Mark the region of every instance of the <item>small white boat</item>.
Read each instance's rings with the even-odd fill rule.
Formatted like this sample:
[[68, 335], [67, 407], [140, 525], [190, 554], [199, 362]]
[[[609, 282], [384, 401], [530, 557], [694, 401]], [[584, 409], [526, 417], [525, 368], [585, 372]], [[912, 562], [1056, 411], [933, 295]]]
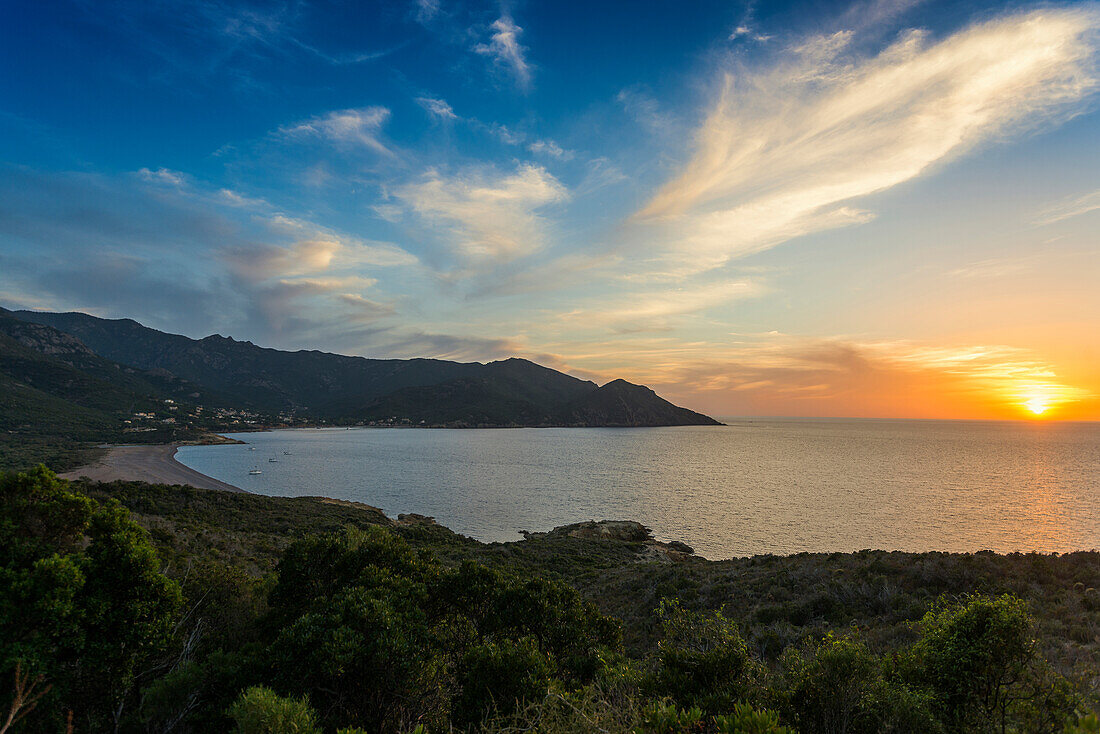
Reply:
[[251, 475], [258, 475], [262, 474], [262, 471], [258, 469], [253, 469], [249, 471], [250, 476]]
[[253, 451], [257, 450], [256, 449], [256, 447], [252, 446], [250, 446], [248, 450]]

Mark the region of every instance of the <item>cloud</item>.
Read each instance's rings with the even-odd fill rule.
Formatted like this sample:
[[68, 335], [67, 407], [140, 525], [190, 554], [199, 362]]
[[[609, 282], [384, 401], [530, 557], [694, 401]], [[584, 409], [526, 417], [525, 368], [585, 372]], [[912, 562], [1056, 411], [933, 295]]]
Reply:
[[490, 125], [475, 125], [475, 127], [482, 127], [502, 142], [508, 145], [521, 145], [525, 138], [523, 133], [511, 129], [505, 125], [495, 122]]
[[218, 191], [218, 196], [224, 204], [234, 207], [246, 209], [266, 209], [271, 207], [263, 198], [246, 196], [236, 191], [228, 189], [222, 189]]
[[541, 166], [520, 165], [512, 174], [466, 172], [448, 178], [433, 170], [428, 172], [422, 181], [397, 188], [394, 196], [414, 212], [446, 242], [454, 253], [464, 259], [506, 261], [539, 249], [545, 242], [544, 223], [537, 210], [567, 200], [568, 190]]
[[1081, 196], [1068, 198], [1044, 208], [1034, 220], [1036, 224], [1043, 225], [1051, 224], [1082, 215], [1100, 209], [1100, 189]]
[[958, 278], [973, 279], [992, 279], [1023, 272], [1033, 269], [1041, 258], [1037, 256], [1023, 256], [1021, 257], [1001, 257], [984, 259], [970, 263], [962, 267], [953, 269], [947, 272], [947, 275]]
[[325, 252], [326, 263], [338, 254], [347, 265], [389, 267], [415, 264], [418, 258], [392, 243], [363, 239], [342, 234], [307, 220], [279, 214], [267, 219], [265, 223], [270, 231], [293, 238], [295, 245], [311, 247]]
[[527, 148], [531, 153], [548, 156], [560, 160], [566, 161], [571, 160], [574, 156], [573, 152], [562, 148], [559, 144], [552, 140], [537, 140], [529, 144]]
[[677, 130], [676, 125], [671, 115], [661, 110], [659, 102], [649, 93], [639, 88], [628, 88], [620, 91], [616, 96], [616, 100], [626, 113], [648, 132], [657, 137], [675, 136]]
[[109, 317], [137, 317], [152, 326], [199, 336], [218, 330], [287, 346], [342, 343], [339, 331], [348, 323], [361, 325], [396, 315], [386, 297], [373, 294], [379, 280], [366, 274], [377, 269], [416, 266], [416, 258], [391, 243], [355, 238], [303, 219], [276, 212], [264, 200], [202, 187], [184, 176], [150, 169], [114, 177], [76, 173], [39, 172], [9, 166], [0, 169], [0, 287], [7, 293], [34, 293], [33, 303], [87, 311]]
[[[292, 278], [280, 279], [264, 286], [264, 300], [269, 314], [296, 314], [302, 311], [301, 299], [322, 297], [328, 309], [332, 311], [334, 306], [344, 306], [340, 311], [340, 321], [373, 322], [383, 317], [394, 315], [395, 311], [392, 305], [367, 298], [360, 291], [373, 287], [378, 282], [373, 279], [354, 277], [330, 278]], [[334, 326], [330, 315], [326, 325]]]
[[511, 357], [524, 352], [523, 344], [513, 339], [505, 338], [491, 338], [412, 331], [407, 333], [393, 334], [388, 338], [379, 340], [372, 348], [376, 353], [396, 357], [420, 357], [466, 361], [485, 361]]
[[314, 137], [348, 146], [360, 145], [383, 155], [392, 156], [393, 152], [379, 140], [381, 129], [390, 116], [390, 110], [380, 105], [362, 108], [333, 111], [308, 120], [279, 128], [278, 133], [283, 137], [289, 139], [307, 137]]
[[339, 293], [338, 298], [343, 302], [351, 306], [362, 315], [372, 320], [380, 316], [395, 314], [394, 307], [374, 301], [355, 293]]
[[728, 40], [736, 40], [745, 37], [757, 42], [762, 43], [769, 40], [773, 37], [768, 34], [759, 33], [749, 26], [745, 25], [739, 25], [728, 35]]
[[630, 179], [606, 157], [598, 157], [588, 161], [586, 165], [586, 173], [584, 178], [577, 187], [577, 195], [590, 194], [600, 189], [618, 184]]
[[415, 0], [416, 12], [416, 21], [422, 24], [426, 24], [435, 18], [440, 12], [440, 4], [439, 0]]
[[137, 175], [144, 181], [174, 186], [184, 186], [187, 182], [186, 174], [168, 169], [162, 167], [154, 171], [147, 168], [142, 168], [138, 170]]
[[821, 338], [771, 332], [767, 333], [730, 333], [722, 341], [690, 341], [674, 336], [620, 336], [608, 352], [608, 342], [568, 345], [564, 361], [600, 380], [616, 375], [651, 386], [668, 399], [717, 415], [865, 416], [919, 418], [1020, 418], [1028, 401], [1039, 395], [1057, 415], [1088, 415], [1097, 408], [1097, 396], [1060, 378], [1054, 366], [1027, 349], [995, 344], [932, 345], [903, 340], [873, 341], [843, 337]]
[[634, 292], [614, 306], [599, 305], [589, 308], [581, 308], [563, 315], [563, 319], [579, 323], [604, 325], [617, 333], [669, 330], [670, 318], [692, 314], [739, 300], [762, 295], [766, 290], [762, 284], [748, 279], [741, 279], [688, 288], [681, 288], [647, 292]]
[[633, 221], [651, 229], [659, 250], [683, 273], [698, 272], [816, 231], [868, 221], [874, 214], [850, 203], [853, 199], [889, 189], [994, 139], [1053, 124], [1075, 113], [1097, 86], [1095, 39], [1100, 21], [1094, 8], [1051, 8], [1007, 16], [975, 25], [933, 44], [924, 32], [910, 31], [875, 57], [859, 57], [849, 51], [854, 36], [848, 30], [803, 40], [773, 68], [726, 72], [717, 98], [697, 131], [692, 159], [635, 216]]
[[519, 88], [525, 91], [530, 88], [532, 79], [532, 68], [525, 56], [526, 49], [519, 42], [519, 36], [523, 31], [509, 15], [504, 15], [490, 25], [493, 31], [489, 44], [478, 44], [473, 50], [479, 54], [492, 57], [495, 63], [508, 69], [514, 77]]
[[351, 52], [334, 54], [326, 52], [318, 48], [295, 39], [290, 39], [293, 44], [307, 51], [326, 62], [335, 66], [353, 65], [368, 62], [383, 58], [407, 46], [408, 42], [401, 43], [386, 49], [366, 52]]
[[457, 119], [457, 116], [450, 105], [445, 100], [426, 97], [420, 97], [415, 100], [423, 108], [434, 118], [440, 121], [445, 122]]

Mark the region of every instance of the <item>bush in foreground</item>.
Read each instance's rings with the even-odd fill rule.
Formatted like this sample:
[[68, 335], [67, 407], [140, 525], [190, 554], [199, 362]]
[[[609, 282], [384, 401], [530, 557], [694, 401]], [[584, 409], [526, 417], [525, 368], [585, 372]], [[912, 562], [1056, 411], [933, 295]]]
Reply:
[[234, 734], [320, 734], [315, 713], [306, 700], [280, 697], [267, 687], [256, 686], [243, 691], [227, 712], [235, 723]]

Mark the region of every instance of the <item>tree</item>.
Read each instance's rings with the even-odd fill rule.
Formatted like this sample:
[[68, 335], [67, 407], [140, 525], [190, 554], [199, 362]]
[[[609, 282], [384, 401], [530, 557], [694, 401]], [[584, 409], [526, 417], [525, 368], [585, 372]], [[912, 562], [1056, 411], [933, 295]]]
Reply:
[[279, 691], [309, 695], [326, 727], [356, 726], [373, 731], [398, 731], [420, 724], [444, 727], [453, 714], [461, 724], [476, 723], [491, 712], [508, 713], [518, 703], [543, 694], [551, 678], [580, 685], [590, 680], [601, 665], [601, 650], [619, 646], [619, 628], [567, 586], [539, 579], [522, 579], [470, 563], [449, 570], [414, 552], [401, 538], [379, 527], [299, 540], [288, 548], [279, 566], [279, 581], [269, 597], [271, 609], [267, 619], [272, 684]]
[[160, 573], [158, 559], [143, 530], [130, 520], [127, 512], [115, 503], [101, 505], [74, 491], [43, 466], [28, 473], [0, 475], [0, 675], [8, 680], [16, 669], [51, 688], [25, 722], [33, 729], [54, 728], [71, 713], [83, 730], [118, 728], [141, 672], [157, 658], [171, 638], [180, 602], [179, 587]]
[[1060, 731], [1065, 717], [1072, 712], [1074, 702], [1067, 682], [1052, 671], [1039, 653], [1032, 620], [1023, 601], [1009, 594], [996, 598], [969, 596], [959, 604], [939, 603], [920, 621], [921, 638], [909, 649], [901, 662], [902, 674], [911, 681], [930, 689], [937, 713], [950, 732], [1006, 732], [1014, 722], [1033, 732]]

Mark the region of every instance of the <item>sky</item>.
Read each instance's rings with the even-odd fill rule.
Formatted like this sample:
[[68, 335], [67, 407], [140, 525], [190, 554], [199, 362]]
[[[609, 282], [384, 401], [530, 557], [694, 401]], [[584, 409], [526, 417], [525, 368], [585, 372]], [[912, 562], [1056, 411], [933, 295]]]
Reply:
[[1100, 420], [1100, 4], [896, 0], [761, 2], [459, 2], [452, 0], [239, 3], [196, 0], [41, 0], [0, 6], [0, 305], [12, 308], [82, 311], [200, 338], [214, 332], [281, 349], [316, 349], [374, 357], [430, 357], [482, 362], [516, 355], [601, 383], [619, 377], [650, 386], [672, 401], [714, 415]]

